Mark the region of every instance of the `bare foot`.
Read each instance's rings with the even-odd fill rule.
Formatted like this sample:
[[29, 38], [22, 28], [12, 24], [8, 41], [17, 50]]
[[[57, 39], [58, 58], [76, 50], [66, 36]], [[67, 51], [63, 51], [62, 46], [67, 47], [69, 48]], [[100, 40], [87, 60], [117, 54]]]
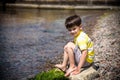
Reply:
[[66, 66], [64, 66], [61, 64], [56, 64], [55, 67], [56, 67], [63, 71], [64, 73], [66, 70]]
[[69, 68], [64, 76], [68, 77], [72, 71], [73, 72], [76, 68], [76, 67], [72, 68]]

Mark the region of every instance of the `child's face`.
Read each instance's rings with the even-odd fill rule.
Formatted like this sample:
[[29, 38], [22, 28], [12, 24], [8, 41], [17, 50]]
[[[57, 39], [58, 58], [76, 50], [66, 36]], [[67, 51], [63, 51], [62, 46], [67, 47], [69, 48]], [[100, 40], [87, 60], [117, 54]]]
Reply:
[[79, 35], [79, 34], [81, 27], [79, 26], [75, 26], [73, 27], [68, 29], [68, 30], [73, 37], [74, 35], [74, 37]]

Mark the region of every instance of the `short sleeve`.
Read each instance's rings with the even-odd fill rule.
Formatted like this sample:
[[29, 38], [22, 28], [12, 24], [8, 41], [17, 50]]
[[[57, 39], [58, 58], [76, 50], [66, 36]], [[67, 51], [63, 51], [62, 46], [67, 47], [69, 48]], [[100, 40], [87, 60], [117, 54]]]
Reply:
[[78, 45], [81, 50], [83, 50], [87, 49], [87, 40], [86, 39], [82, 39], [78, 41]]

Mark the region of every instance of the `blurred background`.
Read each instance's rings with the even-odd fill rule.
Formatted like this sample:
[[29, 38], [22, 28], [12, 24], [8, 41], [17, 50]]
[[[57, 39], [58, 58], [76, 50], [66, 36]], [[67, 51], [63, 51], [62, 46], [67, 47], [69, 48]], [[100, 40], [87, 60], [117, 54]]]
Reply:
[[59, 63], [61, 62], [62, 58], [63, 48], [65, 44], [69, 41], [73, 39], [69, 34], [65, 28], [64, 23], [65, 19], [69, 16], [75, 14], [79, 15], [82, 19], [82, 23], [84, 31], [90, 36], [95, 43], [96, 58], [95, 61], [97, 61], [102, 64], [100, 64], [100, 70], [99, 68], [100, 77], [95, 80], [118, 80], [120, 75], [120, 65], [119, 61], [120, 53], [119, 55], [120, 39], [119, 41], [120, 35], [120, 26], [120, 11], [119, 0], [0, 0], [0, 79], [3, 80], [27, 80], [27, 78], [30, 78], [43, 71], [46, 71], [52, 68], [54, 64]]

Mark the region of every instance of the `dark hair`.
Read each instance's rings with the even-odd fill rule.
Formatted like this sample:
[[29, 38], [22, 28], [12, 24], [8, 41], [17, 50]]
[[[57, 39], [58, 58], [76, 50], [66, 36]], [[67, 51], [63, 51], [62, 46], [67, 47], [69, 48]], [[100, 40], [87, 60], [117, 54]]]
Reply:
[[67, 29], [72, 27], [75, 26], [80, 26], [81, 22], [81, 18], [77, 15], [72, 15], [74, 16], [71, 16], [67, 18], [66, 17], [65, 25]]

